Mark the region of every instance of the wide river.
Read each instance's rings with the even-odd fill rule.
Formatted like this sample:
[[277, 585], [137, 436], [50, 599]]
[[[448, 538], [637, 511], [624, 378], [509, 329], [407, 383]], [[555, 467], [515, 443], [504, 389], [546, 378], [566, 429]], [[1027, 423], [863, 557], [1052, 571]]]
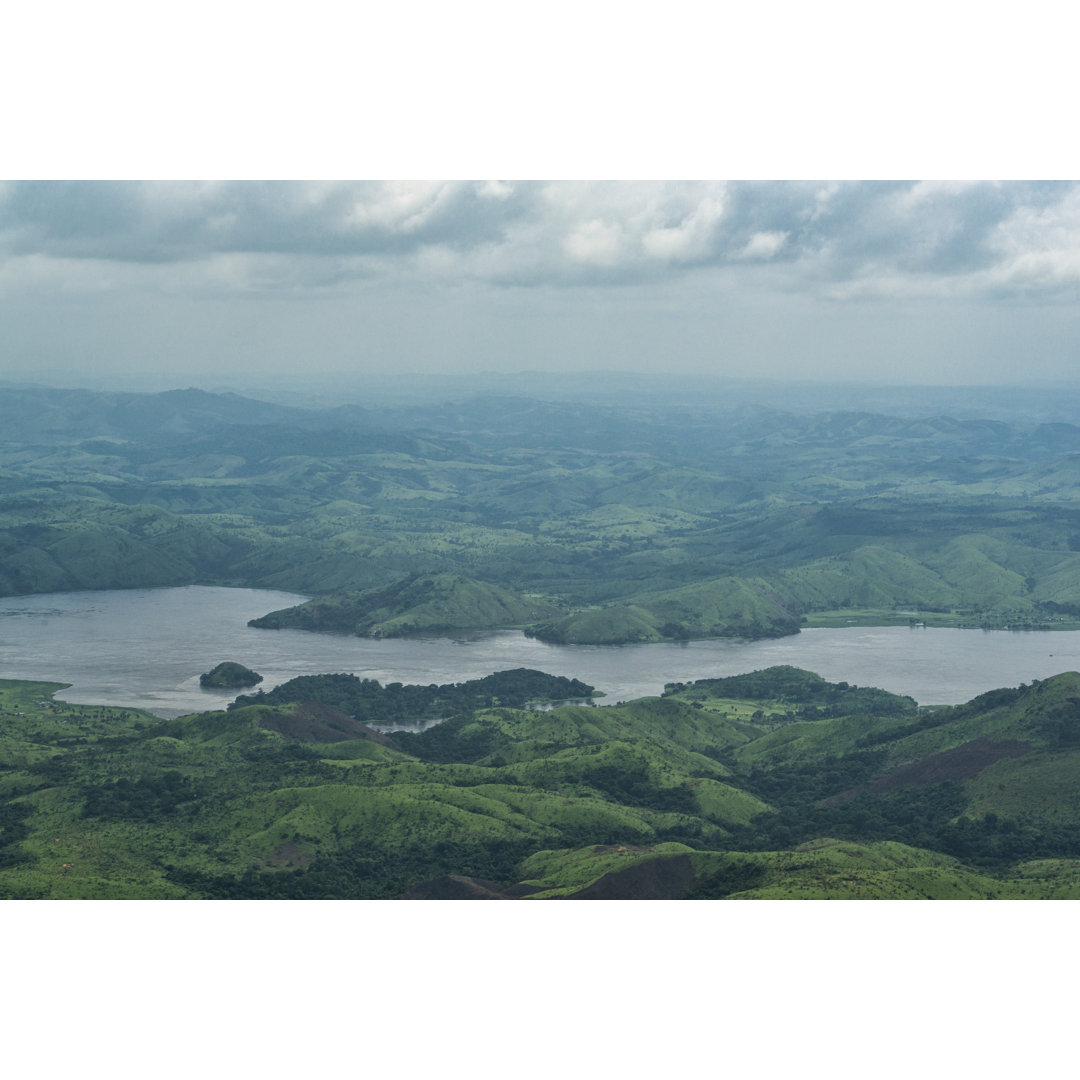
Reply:
[[305, 597], [278, 591], [198, 587], [51, 594], [0, 599], [0, 678], [40, 680], [71, 684], [56, 697], [76, 703], [135, 706], [165, 718], [225, 706], [236, 694], [201, 690], [198, 676], [225, 659], [240, 662], [263, 674], [265, 690], [300, 674], [347, 672], [388, 682], [435, 684], [458, 682], [510, 668], [528, 667], [583, 680], [605, 693], [605, 704], [660, 693], [665, 683], [735, 674], [786, 663], [811, 670], [829, 679], [911, 695], [922, 704], [957, 704], [987, 690], [1080, 669], [1080, 632], [1026, 632], [890, 628], [810, 629], [786, 638], [758, 641], [727, 640], [627, 646], [559, 646], [542, 643], [515, 631], [464, 634], [450, 638], [371, 639], [288, 630], [259, 630], [246, 626], [249, 619], [302, 601]]

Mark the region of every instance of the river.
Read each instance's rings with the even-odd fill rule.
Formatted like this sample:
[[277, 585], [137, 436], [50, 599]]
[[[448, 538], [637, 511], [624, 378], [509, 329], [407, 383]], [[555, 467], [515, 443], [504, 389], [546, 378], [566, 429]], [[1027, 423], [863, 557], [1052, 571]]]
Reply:
[[224, 660], [236, 660], [264, 675], [263, 690], [302, 674], [347, 672], [388, 682], [435, 684], [458, 682], [507, 668], [528, 667], [583, 680], [605, 693], [604, 704], [660, 693], [665, 683], [731, 675], [782, 663], [807, 668], [830, 680], [882, 688], [914, 697], [921, 704], [957, 704], [987, 690], [1080, 669], [1080, 632], [986, 631], [909, 627], [809, 629], [790, 637], [760, 641], [725, 640], [626, 646], [560, 646], [541, 643], [515, 630], [404, 639], [369, 639], [292, 630], [259, 630], [246, 626], [248, 619], [303, 601], [304, 597], [282, 591], [195, 587], [50, 594], [0, 599], [0, 677], [70, 683], [57, 697], [75, 703], [138, 707], [165, 718], [225, 706], [236, 694], [199, 688], [199, 675]]

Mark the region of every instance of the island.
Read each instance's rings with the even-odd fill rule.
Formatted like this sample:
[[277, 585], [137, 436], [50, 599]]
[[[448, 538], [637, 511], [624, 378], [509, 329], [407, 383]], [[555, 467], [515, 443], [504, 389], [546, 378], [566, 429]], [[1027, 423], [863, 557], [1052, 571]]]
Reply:
[[211, 671], [204, 673], [200, 676], [200, 686], [207, 689], [239, 689], [253, 686], [263, 681], [263, 676], [239, 663], [227, 661], [218, 664]]

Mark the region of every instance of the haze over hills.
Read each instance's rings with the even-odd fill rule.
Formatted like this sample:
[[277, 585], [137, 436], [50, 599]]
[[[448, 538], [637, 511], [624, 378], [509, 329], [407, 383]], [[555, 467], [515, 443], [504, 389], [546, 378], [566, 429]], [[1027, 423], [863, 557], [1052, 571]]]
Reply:
[[1080, 428], [1071, 423], [890, 416], [857, 411], [791, 412], [772, 405], [621, 405], [489, 396], [439, 404], [308, 409], [192, 390], [147, 395], [22, 388], [0, 394], [0, 593], [198, 583], [275, 587], [314, 594], [325, 611], [343, 599], [449, 573], [505, 598], [490, 609], [459, 592], [461, 611], [415, 591], [379, 617], [399, 627], [434, 624], [409, 613], [438, 606], [443, 626], [519, 625], [556, 641], [605, 642], [772, 635], [852, 617], [983, 626], [1063, 626], [1080, 613], [1080, 510], [1076, 499]]

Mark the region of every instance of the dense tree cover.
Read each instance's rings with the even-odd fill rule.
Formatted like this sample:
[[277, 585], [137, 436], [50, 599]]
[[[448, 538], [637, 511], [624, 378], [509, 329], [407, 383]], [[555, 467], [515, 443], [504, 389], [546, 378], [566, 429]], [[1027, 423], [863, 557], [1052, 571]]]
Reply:
[[255, 685], [263, 680], [262, 676], [245, 666], [235, 662], [227, 661], [218, 664], [210, 671], [200, 676], [200, 686], [207, 688], [223, 688], [227, 689], [247, 687]]
[[301, 676], [288, 681], [267, 692], [238, 696], [229, 709], [254, 705], [312, 701], [330, 706], [364, 723], [383, 723], [402, 720], [445, 717], [454, 713], [500, 705], [522, 706], [531, 702], [547, 702], [591, 698], [596, 689], [576, 679], [550, 675], [531, 669], [520, 668], [498, 672], [482, 678], [461, 683], [424, 686], [394, 682], [383, 687], [378, 681], [349, 674]]
[[[765, 851], [797, 846], [822, 835], [855, 841], [893, 841], [954, 856], [972, 866], [999, 869], [1028, 860], [1055, 858], [1080, 858], [1080, 822], [1038, 822], [990, 813], [976, 819], [963, 815], [967, 802], [962, 785], [954, 780], [881, 794], [867, 794], [838, 806], [822, 806], [818, 802], [786, 798], [780, 811], [758, 818], [750, 828], [734, 825], [736, 847]], [[762, 794], [767, 790], [777, 791], [792, 773], [784, 772], [763, 785], [750, 784]], [[850, 780], [860, 773], [854, 766], [847, 775]], [[831, 775], [834, 781], [838, 774], [834, 762]]]
[[27, 820], [33, 810], [28, 804], [9, 801], [0, 802], [0, 868], [28, 861], [30, 857], [20, 846], [30, 833]]
[[84, 788], [85, 804], [83, 812], [85, 816], [123, 820], [156, 820], [175, 813], [185, 804], [190, 804], [199, 794], [192, 781], [175, 770], [167, 770], [157, 775], [139, 777], [133, 780], [125, 777], [101, 784], [88, 785]]
[[246, 870], [241, 874], [215, 874], [172, 866], [166, 868], [166, 878], [209, 899], [278, 900], [339, 899], [380, 899], [401, 894], [416, 881], [451, 873], [496, 880], [508, 879], [531, 848], [529, 842], [489, 840], [480, 843], [440, 841], [430, 846], [412, 846], [396, 851], [361, 843], [339, 851], [331, 858], [318, 858], [305, 868], [285, 871]]
[[836, 717], [861, 713], [877, 716], [902, 716], [916, 713], [918, 705], [912, 697], [894, 694], [875, 688], [858, 687], [844, 682], [830, 683], [814, 673], [793, 667], [781, 665], [749, 673], [729, 677], [698, 680], [692, 683], [666, 683], [664, 696], [677, 695], [688, 700], [702, 700], [710, 697], [770, 701], [794, 706], [793, 716], [803, 719]]

